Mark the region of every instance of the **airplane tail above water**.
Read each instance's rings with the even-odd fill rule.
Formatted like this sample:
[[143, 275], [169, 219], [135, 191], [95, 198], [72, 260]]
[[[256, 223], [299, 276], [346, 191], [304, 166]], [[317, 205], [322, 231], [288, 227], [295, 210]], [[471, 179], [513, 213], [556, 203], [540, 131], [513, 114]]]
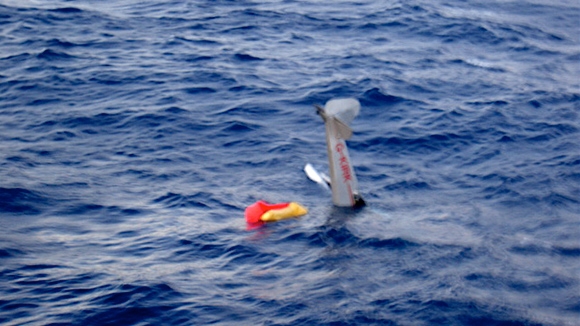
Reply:
[[[350, 139], [353, 133], [350, 127], [351, 123], [360, 111], [360, 103], [355, 99], [350, 98], [346, 99], [335, 99], [328, 101], [324, 107], [316, 106], [317, 112], [322, 118], [325, 124], [327, 148], [330, 171], [330, 187], [332, 191], [333, 202], [336, 206], [343, 207], [354, 207], [364, 205], [364, 201], [358, 192], [358, 183], [356, 175], [351, 162], [345, 140]], [[312, 166], [306, 165], [305, 171], [309, 177], [314, 175]]]

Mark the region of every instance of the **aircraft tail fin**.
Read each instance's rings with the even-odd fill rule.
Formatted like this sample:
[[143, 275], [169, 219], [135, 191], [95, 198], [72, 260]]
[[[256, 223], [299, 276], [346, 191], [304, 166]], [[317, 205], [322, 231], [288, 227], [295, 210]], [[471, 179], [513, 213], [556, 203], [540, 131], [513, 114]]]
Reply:
[[[336, 99], [328, 101], [324, 108], [316, 106], [317, 111], [324, 121], [325, 125], [330, 175], [331, 180], [330, 184], [334, 204], [341, 207], [348, 206], [358, 206], [364, 203], [358, 192], [358, 184], [354, 169], [350, 161], [346, 142], [353, 134], [350, 124], [358, 114], [360, 110], [360, 104], [358, 100], [351, 98], [346, 99]], [[305, 171], [309, 178], [321, 184], [320, 178], [309, 166]]]
[[325, 122], [335, 122], [336, 130], [340, 138], [347, 140], [351, 138], [353, 133], [350, 124], [358, 114], [360, 111], [360, 104], [357, 99], [350, 98], [345, 99], [335, 99], [327, 102], [324, 108], [320, 106], [316, 106], [317, 112], [322, 117]]
[[335, 118], [334, 120], [336, 124], [336, 130], [341, 138], [345, 140], [347, 140], [351, 138], [353, 133], [352, 129], [347, 125], [340, 120]]
[[330, 117], [334, 117], [346, 125], [349, 126], [354, 119], [360, 112], [360, 105], [359, 101], [353, 98], [348, 98], [346, 99], [334, 99], [327, 102], [325, 106], [325, 111], [326, 115]]

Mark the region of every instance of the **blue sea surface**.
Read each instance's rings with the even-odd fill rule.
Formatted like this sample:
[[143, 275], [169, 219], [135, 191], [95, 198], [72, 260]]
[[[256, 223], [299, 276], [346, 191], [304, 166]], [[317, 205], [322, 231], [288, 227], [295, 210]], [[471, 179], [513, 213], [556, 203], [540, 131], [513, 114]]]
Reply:
[[[580, 325], [580, 4], [577, 0], [403, 1], [342, 0], [338, 1], [289, 0], [191, 1], [0, 0], [0, 325]], [[357, 97], [363, 108], [352, 126], [355, 133], [348, 144], [366, 206], [358, 210], [333, 208], [330, 193], [304, 176], [303, 167], [308, 162], [325, 172], [328, 167], [323, 123], [312, 105], [343, 97]], [[244, 208], [259, 199], [274, 202], [297, 201], [310, 210], [304, 217], [249, 228], [244, 220]]]

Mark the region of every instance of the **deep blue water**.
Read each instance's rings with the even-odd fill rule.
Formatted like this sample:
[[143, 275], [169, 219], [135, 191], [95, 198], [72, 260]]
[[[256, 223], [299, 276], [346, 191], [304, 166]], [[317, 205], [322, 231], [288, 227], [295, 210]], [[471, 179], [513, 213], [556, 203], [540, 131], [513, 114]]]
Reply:
[[[32, 1], [0, 0], [0, 325], [358, 325], [579, 325], [580, 315], [580, 4], [575, 0], [453, 1], [136, 1]], [[358, 211], [333, 208], [329, 193], [306, 178], [301, 169], [308, 162], [326, 171], [327, 163], [323, 123], [312, 106], [337, 97], [357, 97], [363, 106], [348, 147], [368, 206]], [[311, 210], [305, 217], [248, 229], [243, 214], [245, 207], [260, 198], [272, 202], [297, 201]]]

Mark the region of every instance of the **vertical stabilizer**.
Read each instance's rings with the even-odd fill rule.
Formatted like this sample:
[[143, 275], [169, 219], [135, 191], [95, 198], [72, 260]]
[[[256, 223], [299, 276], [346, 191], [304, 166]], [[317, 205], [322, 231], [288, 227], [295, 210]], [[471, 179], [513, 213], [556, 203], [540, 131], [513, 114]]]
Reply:
[[358, 114], [360, 110], [360, 103], [355, 99], [335, 99], [327, 102], [324, 108], [317, 107], [318, 112], [325, 122], [327, 147], [329, 161], [332, 195], [333, 201], [336, 206], [345, 207], [350, 207], [364, 204], [364, 202], [358, 193], [358, 183], [348, 152], [345, 140], [350, 138], [352, 135], [350, 124]]

